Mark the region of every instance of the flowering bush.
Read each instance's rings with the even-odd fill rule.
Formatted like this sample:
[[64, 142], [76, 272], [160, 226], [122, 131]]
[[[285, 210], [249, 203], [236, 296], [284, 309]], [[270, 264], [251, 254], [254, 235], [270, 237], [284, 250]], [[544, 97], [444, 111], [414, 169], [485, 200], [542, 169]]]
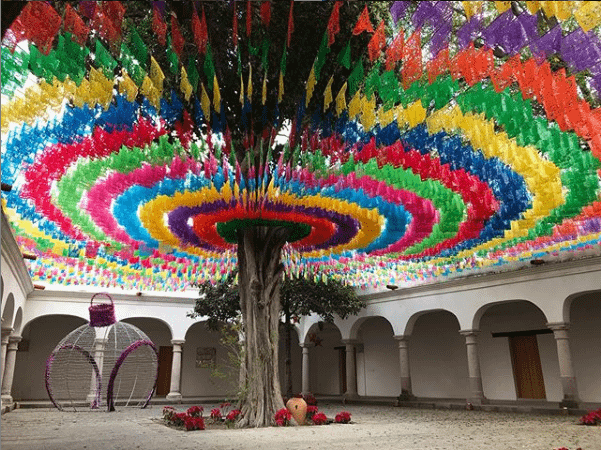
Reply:
[[318, 407], [313, 405], [309, 406], [307, 406], [306, 415], [306, 417], [308, 421], [311, 421], [313, 417], [318, 411]]
[[235, 424], [241, 414], [241, 410], [235, 409], [228, 413], [225, 419], [225, 422], [228, 427], [230, 427]]
[[579, 424], [584, 425], [601, 425], [601, 409], [600, 409], [593, 411], [589, 411], [586, 415], [582, 416], [579, 421]]
[[287, 426], [289, 423], [292, 417], [291, 413], [285, 408], [281, 408], [283, 409], [278, 410], [275, 415], [274, 418], [276, 425], [281, 426]]
[[202, 417], [186, 415], [184, 419], [184, 424], [186, 431], [199, 430], [204, 430], [205, 428], [204, 420]]
[[192, 406], [187, 410], [187, 414], [193, 417], [202, 417], [202, 412], [203, 414], [204, 408], [201, 406]]
[[183, 428], [188, 431], [195, 430], [204, 430], [205, 428], [204, 420], [202, 417], [203, 408], [198, 406], [191, 407], [185, 412], [178, 412], [171, 406], [165, 406], [163, 409], [163, 419], [166, 424], [177, 428]]
[[[565, 447], [562, 447], [560, 448], [554, 450], [569, 450], [569, 449]], [[581, 449], [583, 448], [579, 447], [575, 450], [583, 450]]]
[[302, 395], [302, 397], [309, 406], [316, 406], [317, 404], [317, 400], [314, 396], [313, 394], [309, 393], [308, 394]]
[[222, 419], [222, 414], [220, 408], [215, 408], [211, 410], [210, 417], [214, 422], [219, 421]]
[[335, 422], [338, 423], [346, 424], [350, 422], [351, 418], [351, 414], [347, 411], [342, 411], [335, 416]]
[[321, 413], [317, 412], [319, 413], [315, 413], [312, 417], [312, 420], [315, 425], [323, 425], [328, 423], [328, 420], [325, 414]]

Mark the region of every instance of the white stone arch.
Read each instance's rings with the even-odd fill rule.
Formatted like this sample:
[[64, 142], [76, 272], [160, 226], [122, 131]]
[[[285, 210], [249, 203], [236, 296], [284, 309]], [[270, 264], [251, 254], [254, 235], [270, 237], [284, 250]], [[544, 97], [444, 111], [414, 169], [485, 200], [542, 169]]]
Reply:
[[21, 307], [19, 307], [15, 315], [15, 318], [12, 326], [13, 330], [12, 334], [15, 335], [19, 335], [21, 328], [23, 316], [23, 311]]
[[542, 314], [545, 319], [545, 323], [549, 322], [544, 310], [538, 305], [530, 300], [517, 298], [519, 299], [509, 299], [496, 301], [487, 303], [479, 307], [474, 314], [472, 321], [472, 330], [480, 330], [480, 322], [482, 318], [491, 307], [503, 304], [506, 304], [524, 302], [532, 306], [535, 308]]
[[0, 300], [4, 305], [4, 277], [2, 276], [0, 276]]
[[564, 300], [563, 305], [563, 321], [566, 323], [570, 323], [571, 319], [571, 308], [574, 301], [579, 298], [585, 296], [597, 294], [601, 295], [601, 289], [597, 290], [591, 290], [583, 291], [570, 295]]
[[410, 336], [413, 332], [414, 327], [417, 320], [421, 317], [430, 313], [437, 312], [445, 312], [449, 313], [453, 315], [458, 324], [459, 328], [461, 327], [461, 323], [458, 317], [454, 312], [449, 309], [445, 308], [431, 308], [433, 309], [428, 309], [420, 311], [414, 312], [407, 320], [404, 330], [403, 335]]
[[158, 322], [161, 327], [165, 327], [168, 331], [169, 337], [169, 341], [173, 339], [173, 331], [171, 325], [166, 321], [161, 318], [149, 316], [141, 315], [139, 316], [132, 316], [124, 318], [121, 321], [131, 324], [142, 330], [146, 334], [150, 336], [139, 324], [140, 321], [145, 322], [143, 321], [152, 322]]
[[12, 292], [10, 292], [7, 297], [5, 302], [3, 302], [2, 317], [1, 315], [2, 328], [12, 328], [13, 318], [14, 313], [15, 301], [14, 296]]
[[375, 315], [368, 315], [360, 317], [353, 322], [350, 328], [350, 339], [358, 339], [358, 334], [362, 326], [366, 321], [377, 318], [380, 318], [386, 321], [390, 326], [390, 327], [394, 336], [394, 327], [390, 319], [383, 315], [373, 314]]

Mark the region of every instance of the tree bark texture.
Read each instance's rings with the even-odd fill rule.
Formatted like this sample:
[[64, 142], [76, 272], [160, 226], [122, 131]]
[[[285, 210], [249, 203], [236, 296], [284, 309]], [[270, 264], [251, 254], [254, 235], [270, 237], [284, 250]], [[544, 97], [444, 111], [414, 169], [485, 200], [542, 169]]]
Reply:
[[239, 231], [238, 242], [239, 289], [245, 339], [244, 354], [241, 371], [241, 385], [242, 389], [240, 407], [243, 417], [236, 426], [242, 427], [259, 427], [273, 425], [275, 412], [285, 406], [282, 398], [278, 370], [279, 327], [281, 306], [280, 301], [280, 291], [284, 267], [281, 262], [281, 251], [288, 235], [288, 229], [280, 227], [258, 227], [249, 227]]

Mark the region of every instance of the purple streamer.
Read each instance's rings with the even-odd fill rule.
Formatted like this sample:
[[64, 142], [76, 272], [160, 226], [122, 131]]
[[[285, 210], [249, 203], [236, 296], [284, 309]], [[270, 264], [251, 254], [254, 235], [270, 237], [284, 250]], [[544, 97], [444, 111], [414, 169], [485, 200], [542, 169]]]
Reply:
[[535, 40], [530, 43], [530, 48], [535, 56], [547, 58], [554, 53], [559, 53], [561, 47], [562, 31], [561, 26], [558, 24], [546, 34]]
[[561, 42], [561, 56], [573, 70], [578, 71], [584, 70], [597, 64], [601, 57], [601, 44], [598, 37], [592, 32], [587, 35], [582, 29], [578, 29], [566, 36]]
[[430, 44], [430, 50], [434, 57], [442, 50], [445, 48], [449, 41], [452, 29], [452, 25], [449, 23], [444, 23], [434, 34], [431, 39]]
[[393, 18], [395, 24], [397, 23], [400, 18], [404, 15], [408, 7], [410, 6], [411, 2], [409, 1], [395, 1], [390, 10], [390, 12]]
[[526, 36], [528, 40], [537, 39], [539, 38], [537, 24], [538, 20], [537, 17], [527, 12], [524, 12], [518, 16], [516, 20], [520, 23], [522, 29]]
[[470, 21], [466, 22], [457, 32], [457, 43], [460, 49], [463, 49], [469, 45], [480, 33], [482, 29], [482, 19], [478, 16], [473, 16]]

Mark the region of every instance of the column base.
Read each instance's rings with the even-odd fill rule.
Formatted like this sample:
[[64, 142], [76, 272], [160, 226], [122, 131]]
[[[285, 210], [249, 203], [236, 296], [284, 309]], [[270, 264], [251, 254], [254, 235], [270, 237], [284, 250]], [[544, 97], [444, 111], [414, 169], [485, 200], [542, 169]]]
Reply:
[[484, 405], [489, 403], [489, 400], [485, 397], [484, 396], [480, 397], [476, 396], [478, 397], [472, 397], [465, 399], [468, 404], [479, 406]]
[[560, 409], [561, 408], [574, 409], [579, 409], [580, 406], [578, 401], [573, 399], [563, 399], [559, 404]]
[[397, 398], [398, 403], [415, 401], [417, 399], [416, 398], [410, 391], [403, 389], [401, 393]]
[[12, 405], [14, 402], [12, 397], [13, 396], [4, 394], [2, 395], [1, 396], [1, 403], [3, 406], [6, 405]]
[[176, 393], [171, 392], [166, 396], [166, 400], [168, 400], [176, 402], [181, 403], [182, 399], [182, 394], [180, 393], [174, 392]]
[[357, 400], [360, 398], [358, 394], [356, 393], [348, 393], [348, 392], [343, 394], [343, 403], [345, 403], [348, 401], [352, 401]]

